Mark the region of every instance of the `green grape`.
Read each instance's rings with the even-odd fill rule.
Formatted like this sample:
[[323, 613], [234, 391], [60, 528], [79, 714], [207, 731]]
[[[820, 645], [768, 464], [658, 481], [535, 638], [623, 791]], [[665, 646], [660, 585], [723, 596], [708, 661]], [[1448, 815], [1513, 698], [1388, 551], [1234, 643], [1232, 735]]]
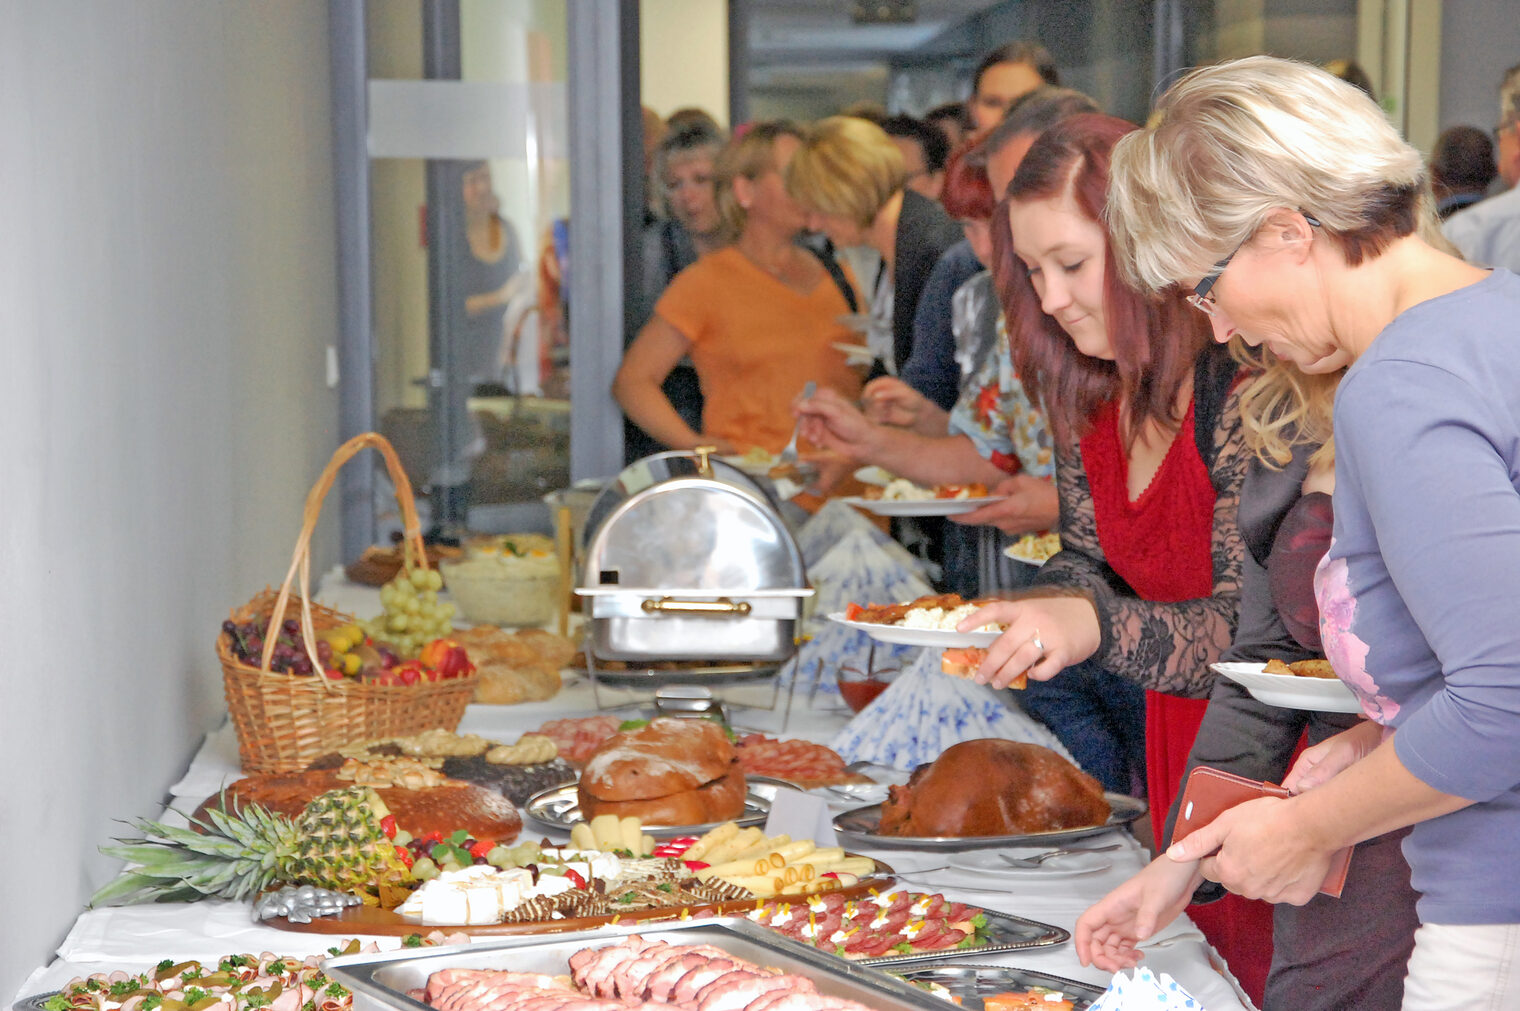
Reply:
[[408, 570], [408, 577], [412, 586], [419, 589], [425, 587], [428, 581], [428, 570], [417, 568], [412, 568]]
[[438, 865], [429, 857], [421, 856], [416, 859], [411, 870], [412, 877], [417, 880], [422, 881], [430, 880], [438, 876], [440, 872]]
[[422, 606], [422, 602], [414, 596], [406, 600], [403, 605], [402, 610], [409, 615], [415, 616], [420, 613]]
[[436, 570], [429, 570], [427, 580], [427, 589], [436, 592], [442, 589], [443, 582], [442, 577], [440, 572]]
[[399, 633], [407, 630], [409, 622], [409, 617], [406, 613], [391, 614], [388, 623], [389, 630]]

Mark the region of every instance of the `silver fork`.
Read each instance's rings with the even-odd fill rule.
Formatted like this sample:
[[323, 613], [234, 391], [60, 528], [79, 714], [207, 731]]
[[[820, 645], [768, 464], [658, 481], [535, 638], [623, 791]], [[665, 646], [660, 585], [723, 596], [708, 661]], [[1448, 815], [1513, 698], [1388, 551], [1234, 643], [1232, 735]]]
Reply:
[[1057, 849], [1041, 853], [1028, 857], [1015, 857], [999, 853], [999, 858], [1012, 866], [1024, 868], [1035, 868], [1041, 866], [1045, 861], [1058, 857], [1086, 853], [1099, 853], [1121, 849], [1121, 844], [1111, 844], [1103, 847]]
[[[800, 417], [795, 425], [789, 442], [781, 452], [778, 458], [778, 464], [796, 464], [798, 459], [797, 444], [800, 431], [801, 418]], [[811, 399], [816, 391], [816, 382], [810, 380], [805, 384], [802, 395], [803, 400]]]

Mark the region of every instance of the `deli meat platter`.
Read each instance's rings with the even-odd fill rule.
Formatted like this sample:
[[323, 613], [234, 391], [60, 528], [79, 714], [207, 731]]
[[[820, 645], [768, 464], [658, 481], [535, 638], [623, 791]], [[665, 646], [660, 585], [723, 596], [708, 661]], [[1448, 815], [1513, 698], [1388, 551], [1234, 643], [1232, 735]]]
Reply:
[[[944, 1002], [910, 983], [801, 945], [744, 920], [711, 920], [648, 927], [624, 926], [545, 937], [512, 938], [461, 946], [342, 957], [327, 962], [328, 976], [355, 993], [356, 1007], [418, 1011], [419, 1007], [443, 1006], [453, 1011], [477, 1011], [539, 996], [562, 998], [564, 1011], [612, 1011], [645, 1002], [644, 1007], [698, 1003], [698, 993], [713, 1000], [710, 1006], [742, 1011], [767, 992], [788, 991], [787, 1007], [796, 1011], [897, 1011], [901, 1009], [945, 1010]], [[472, 986], [478, 993], [460, 993]]]

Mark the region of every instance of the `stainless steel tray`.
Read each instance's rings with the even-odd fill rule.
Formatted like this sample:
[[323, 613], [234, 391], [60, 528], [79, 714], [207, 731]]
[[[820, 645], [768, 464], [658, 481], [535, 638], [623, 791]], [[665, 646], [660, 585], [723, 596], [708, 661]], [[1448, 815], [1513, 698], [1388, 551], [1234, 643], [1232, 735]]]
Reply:
[[596, 678], [598, 682], [611, 685], [633, 687], [644, 687], [670, 684], [720, 686], [757, 681], [773, 678], [779, 673], [781, 665], [774, 663], [739, 663], [668, 669], [638, 666], [636, 661], [627, 661], [627, 670], [590, 669], [586, 667], [571, 668], [577, 673]]
[[934, 950], [886, 955], [860, 959], [855, 963], [880, 967], [942, 961], [962, 957], [979, 957], [996, 953], [1057, 945], [1069, 941], [1071, 933], [1060, 927], [980, 907], [987, 922], [987, 943], [971, 948]]
[[[578, 785], [573, 783], [544, 790], [531, 796], [523, 809], [525, 816], [543, 826], [553, 830], [568, 832], [574, 823], [583, 820], [578, 804]], [[741, 817], [734, 819], [741, 827], [763, 825], [769, 816], [770, 800], [751, 789], [747, 791], [744, 811]], [[692, 825], [671, 826], [643, 825], [643, 831], [655, 838], [669, 838], [686, 835], [700, 835], [716, 827], [723, 822], [714, 822]]]
[[933, 983], [944, 987], [960, 1000], [961, 1007], [974, 1011], [982, 1011], [983, 998], [1001, 993], [1024, 991], [1036, 986], [1060, 991], [1065, 998], [1072, 1001], [1076, 1011], [1083, 1011], [1104, 994], [1103, 988], [1053, 975], [1011, 967], [961, 964], [919, 966], [901, 970], [892, 970], [892, 974], [914, 983]]
[[329, 976], [354, 992], [356, 1011], [395, 1009], [402, 1011], [431, 1011], [428, 1006], [408, 996], [406, 992], [423, 987], [432, 973], [447, 968], [494, 969], [562, 975], [568, 972], [568, 957], [582, 948], [611, 946], [629, 934], [676, 944], [711, 944], [736, 957], [761, 965], [810, 977], [823, 994], [856, 1001], [881, 1011], [945, 1011], [945, 1002], [918, 987], [856, 963], [848, 962], [791, 941], [742, 919], [721, 919], [654, 926], [618, 926], [583, 932], [477, 942], [468, 945], [340, 957], [326, 962]]
[[882, 804], [876, 804], [847, 811], [835, 817], [833, 825], [838, 838], [856, 847], [910, 849], [938, 852], [953, 852], [978, 849], [1067, 842], [1098, 834], [1113, 828], [1128, 824], [1143, 815], [1148, 809], [1145, 801], [1112, 792], [1104, 794], [1111, 807], [1110, 818], [1101, 825], [1029, 834], [970, 837], [915, 837], [882, 835], [878, 832]]
[[49, 991], [23, 998], [14, 1002], [12, 1006], [14, 1011], [45, 1011], [46, 1002], [61, 991]]

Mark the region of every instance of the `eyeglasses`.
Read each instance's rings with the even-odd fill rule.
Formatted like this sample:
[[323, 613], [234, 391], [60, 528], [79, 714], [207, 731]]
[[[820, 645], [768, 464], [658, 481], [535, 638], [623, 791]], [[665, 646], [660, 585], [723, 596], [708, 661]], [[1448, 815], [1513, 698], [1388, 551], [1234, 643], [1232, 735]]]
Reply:
[[[1186, 297], [1188, 303], [1211, 318], [1217, 311], [1217, 301], [1209, 294], [1226, 269], [1246, 242], [1242, 242], [1224, 258], [1216, 263], [1211, 272], [1202, 279]], [[1320, 227], [1320, 220], [1300, 210], [1310, 227]]]

